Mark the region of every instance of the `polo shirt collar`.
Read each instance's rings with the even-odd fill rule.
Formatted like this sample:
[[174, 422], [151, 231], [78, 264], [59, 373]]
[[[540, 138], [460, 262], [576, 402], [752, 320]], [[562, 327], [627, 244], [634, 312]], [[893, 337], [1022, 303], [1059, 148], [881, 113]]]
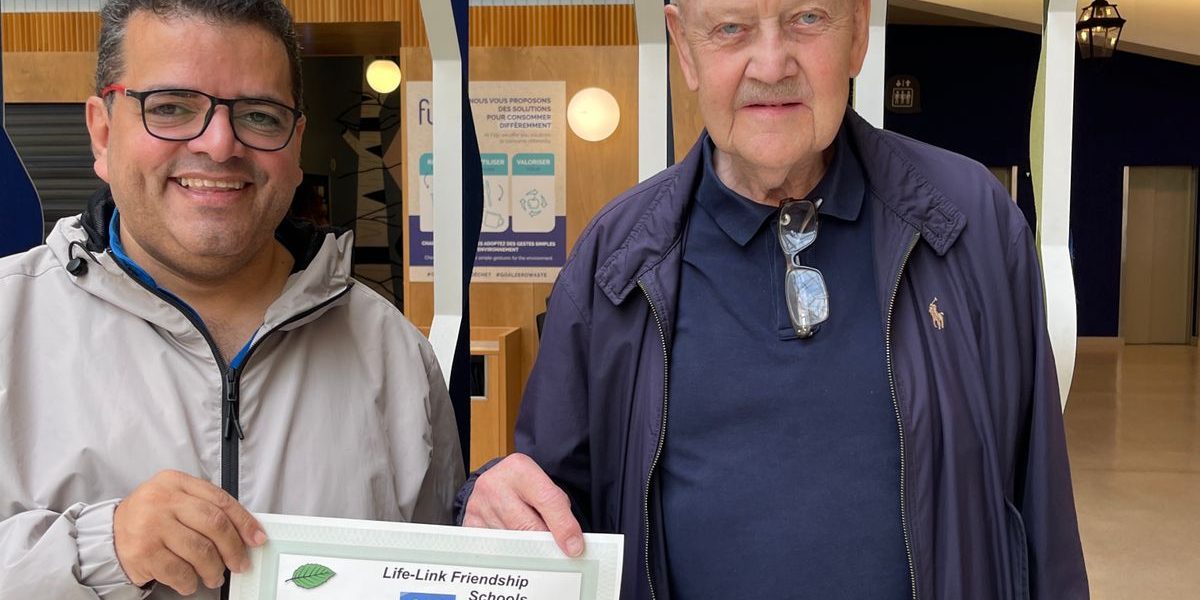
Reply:
[[769, 220], [778, 212], [775, 208], [754, 202], [727, 187], [716, 174], [713, 165], [714, 145], [706, 132], [702, 141], [703, 151], [702, 157], [704, 170], [696, 194], [696, 202], [730, 238], [740, 246], [746, 246], [762, 227]]
[[835, 151], [833, 159], [825, 175], [809, 195], [811, 199], [823, 199], [818, 213], [847, 221], [856, 221], [860, 214], [866, 192], [865, 172], [850, 141], [848, 129], [843, 126], [834, 141]]
[[[746, 246], [767, 221], [777, 215], [777, 209], [756, 203], [727, 187], [716, 174], [713, 166], [714, 144], [706, 132], [702, 143], [704, 171], [696, 194], [696, 201], [731, 239], [741, 246]], [[819, 210], [820, 214], [848, 221], [858, 220], [866, 191], [865, 172], [848, 138], [849, 132], [843, 127], [835, 139], [834, 157], [824, 176], [810, 194], [809, 199], [824, 198]]]

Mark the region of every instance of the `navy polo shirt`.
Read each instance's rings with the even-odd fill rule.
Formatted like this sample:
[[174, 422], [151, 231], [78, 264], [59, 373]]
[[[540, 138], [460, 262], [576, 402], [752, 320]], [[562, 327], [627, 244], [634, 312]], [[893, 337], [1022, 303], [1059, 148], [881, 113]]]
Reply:
[[672, 599], [683, 600], [718, 598], [867, 598], [881, 600], [910, 598], [909, 574], [900, 513], [899, 431], [890, 390], [871, 248], [870, 210], [864, 210], [865, 175], [845, 131], [838, 136], [831, 166], [809, 198], [821, 198], [818, 238], [802, 255], [802, 263], [821, 270], [829, 290], [830, 316], [811, 339], [796, 338], [783, 295], [786, 263], [777, 238], [778, 209], [754, 203], [725, 187], [712, 168], [712, 141], [704, 139], [704, 170], [686, 225], [678, 311], [670, 363], [667, 431], [659, 471], [663, 508], [663, 526]]

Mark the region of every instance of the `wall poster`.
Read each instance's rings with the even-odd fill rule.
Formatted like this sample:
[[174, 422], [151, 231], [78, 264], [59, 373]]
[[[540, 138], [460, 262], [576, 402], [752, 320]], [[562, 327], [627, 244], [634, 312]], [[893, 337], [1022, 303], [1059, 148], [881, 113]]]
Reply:
[[[566, 258], [565, 82], [522, 82], [470, 81], [472, 109], [481, 156], [485, 198], [482, 228], [472, 282], [553, 282]], [[409, 238], [411, 282], [433, 281], [433, 215], [437, 202], [431, 192], [436, 166], [432, 154], [432, 84], [426, 81], [406, 83], [407, 173], [409, 180]]]

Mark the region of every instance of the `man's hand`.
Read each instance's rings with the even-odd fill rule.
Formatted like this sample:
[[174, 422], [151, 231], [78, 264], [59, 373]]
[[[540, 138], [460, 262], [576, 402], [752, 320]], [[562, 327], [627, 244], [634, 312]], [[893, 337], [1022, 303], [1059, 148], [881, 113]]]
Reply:
[[250, 567], [247, 546], [258, 546], [265, 542], [266, 536], [257, 520], [228, 493], [208, 482], [177, 471], [164, 470], [145, 482], [118, 504], [113, 517], [114, 543], [119, 563], [130, 580], [139, 587], [153, 580], [170, 587], [185, 597], [197, 592], [197, 577], [210, 589], [220, 587], [224, 582], [224, 569], [240, 572]]
[[584, 546], [581, 528], [571, 511], [570, 501], [565, 492], [558, 488], [537, 464], [526, 455], [514, 453], [498, 463], [478, 478], [467, 504], [463, 524], [468, 527], [551, 532], [557, 544], [567, 556], [578, 557], [583, 551]]

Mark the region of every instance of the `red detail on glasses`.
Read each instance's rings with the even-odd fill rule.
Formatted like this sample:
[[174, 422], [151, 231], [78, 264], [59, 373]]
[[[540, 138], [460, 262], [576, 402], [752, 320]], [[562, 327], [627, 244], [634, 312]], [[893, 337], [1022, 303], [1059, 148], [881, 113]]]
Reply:
[[111, 84], [101, 90], [100, 95], [101, 98], [107, 97], [111, 93], [115, 92], [122, 95], [128, 90], [125, 86], [118, 84]]

